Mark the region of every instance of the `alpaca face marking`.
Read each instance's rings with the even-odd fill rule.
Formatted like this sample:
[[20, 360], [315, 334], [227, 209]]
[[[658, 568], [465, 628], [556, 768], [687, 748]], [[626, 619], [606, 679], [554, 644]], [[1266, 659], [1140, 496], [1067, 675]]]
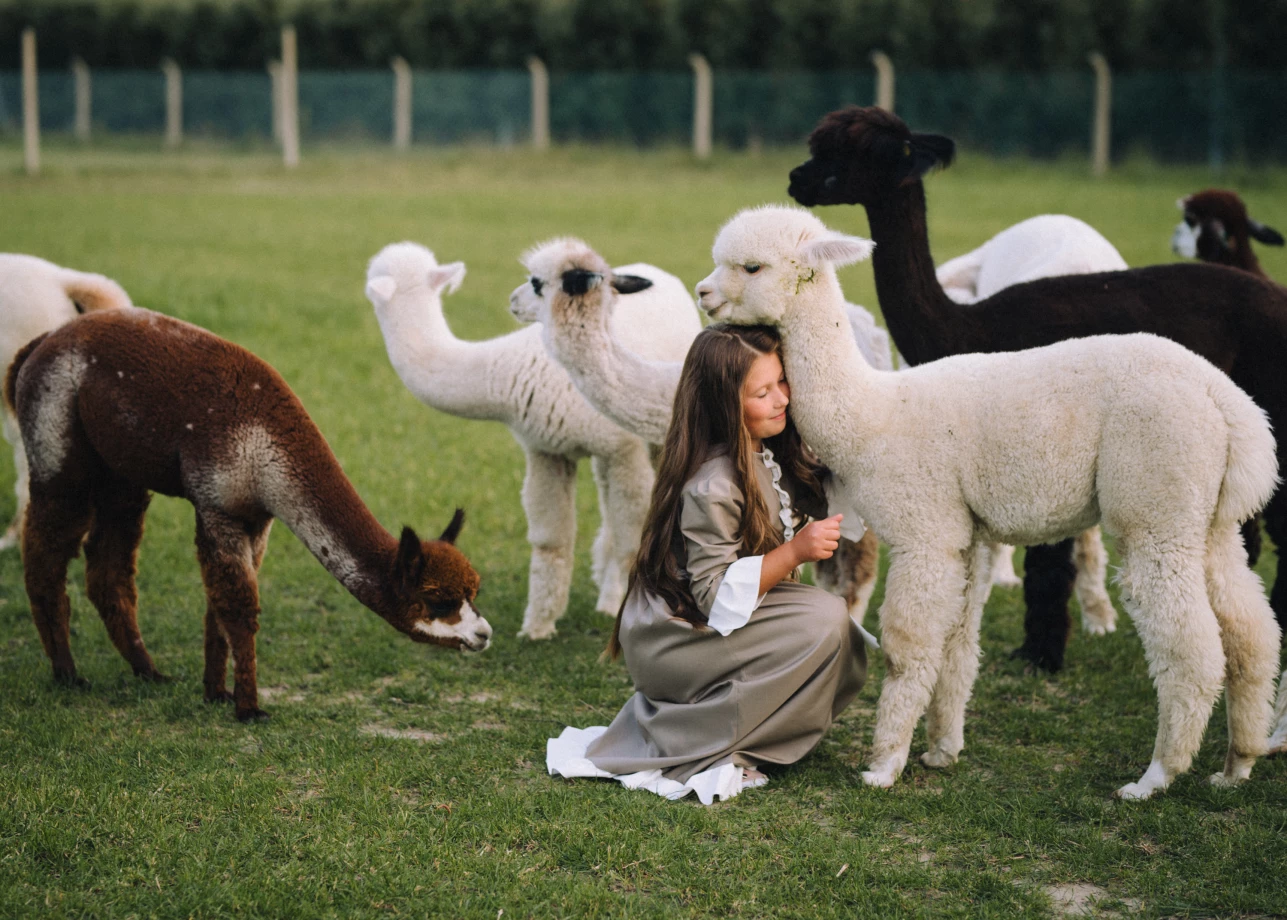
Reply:
[[417, 640], [468, 651], [481, 652], [489, 647], [492, 634], [492, 629], [485, 619], [481, 617], [468, 601], [462, 601], [454, 613], [443, 617], [418, 619], [412, 627], [413, 637]]

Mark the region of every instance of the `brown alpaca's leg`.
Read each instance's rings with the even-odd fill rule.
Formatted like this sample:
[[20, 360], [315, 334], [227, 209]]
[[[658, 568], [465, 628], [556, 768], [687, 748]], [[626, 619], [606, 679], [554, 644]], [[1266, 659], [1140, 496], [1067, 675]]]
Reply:
[[[234, 666], [234, 700], [239, 721], [266, 719], [268, 715], [258, 708], [255, 638], [258, 627], [259, 604], [253, 557], [252, 539], [243, 523], [216, 512], [198, 510], [196, 544], [208, 601], [206, 651], [206, 699], [211, 699], [212, 687], [222, 691], [227, 652], [231, 650]], [[220, 641], [211, 641], [213, 625]]]
[[58, 682], [87, 687], [89, 683], [77, 675], [70, 649], [69, 621], [70, 605], [66, 590], [67, 565], [77, 554], [90, 522], [91, 514], [87, 502], [76, 501], [85, 494], [77, 490], [69, 491], [70, 499], [55, 499], [35, 489], [27, 513], [23, 534], [24, 579], [33, 617], [45, 650], [52, 663], [54, 677]]
[[[206, 702], [233, 702], [233, 696], [226, 688], [226, 676], [229, 653], [228, 639], [220, 625], [213, 604], [209, 604], [205, 616], [205, 665], [204, 686]], [[268, 519], [256, 533], [252, 527], [250, 536], [252, 564], [257, 573], [266, 550], [272, 520]]]
[[150, 497], [147, 491], [121, 480], [112, 480], [97, 488], [92, 499], [94, 518], [85, 548], [87, 595], [98, 611], [114, 646], [132, 668], [136, 676], [155, 681], [168, 681], [155, 667], [142, 639], [137, 620], [137, 591], [135, 583], [137, 552], [143, 533], [143, 524]]

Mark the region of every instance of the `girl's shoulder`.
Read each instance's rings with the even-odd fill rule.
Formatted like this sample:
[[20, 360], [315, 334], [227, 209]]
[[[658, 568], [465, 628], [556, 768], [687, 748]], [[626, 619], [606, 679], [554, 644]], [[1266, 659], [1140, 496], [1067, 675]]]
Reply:
[[685, 483], [682, 490], [685, 495], [741, 498], [741, 491], [736, 482], [736, 471], [731, 458], [726, 452], [719, 452], [711, 455]]

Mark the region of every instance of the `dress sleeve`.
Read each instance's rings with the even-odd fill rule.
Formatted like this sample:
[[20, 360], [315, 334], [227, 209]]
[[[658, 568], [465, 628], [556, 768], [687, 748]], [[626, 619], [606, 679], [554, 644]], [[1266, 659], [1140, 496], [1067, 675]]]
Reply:
[[685, 489], [682, 499], [680, 526], [686, 549], [686, 566], [690, 579], [690, 590], [698, 606], [707, 617], [709, 625], [725, 635], [746, 622], [760, 601], [758, 590], [762, 556], [738, 557], [741, 546], [738, 531], [744, 508], [744, 499], [739, 489], [725, 477], [713, 477], [698, 481]]

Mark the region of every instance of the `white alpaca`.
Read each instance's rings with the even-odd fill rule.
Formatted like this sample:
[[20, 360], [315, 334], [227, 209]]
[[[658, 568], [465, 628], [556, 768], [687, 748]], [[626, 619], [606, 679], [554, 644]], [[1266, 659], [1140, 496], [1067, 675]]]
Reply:
[[[958, 303], [969, 304], [989, 297], [1006, 287], [1042, 278], [1074, 274], [1085, 274], [1128, 269], [1128, 265], [1111, 243], [1087, 223], [1062, 213], [1035, 216], [1008, 227], [974, 250], [940, 265], [935, 273], [946, 294]], [[1082, 611], [1082, 629], [1097, 636], [1116, 631], [1116, 613], [1105, 589], [1107, 558], [1098, 527], [1079, 533], [1074, 546], [1075, 579], [1074, 591]], [[1002, 543], [994, 554], [991, 580], [994, 585], [1013, 587], [1023, 584], [1013, 566], [1014, 546]]]
[[[683, 362], [649, 360], [621, 344], [613, 329], [618, 300], [644, 315], [652, 302], [689, 296], [680, 279], [646, 265], [636, 264], [610, 269], [611, 278], [598, 296], [575, 299], [576, 315], [567, 313], [568, 301], [560, 312], [553, 309], [563, 272], [572, 268], [607, 272], [607, 263], [582, 240], [561, 238], [533, 247], [521, 260], [530, 273], [529, 281], [517, 287], [510, 296], [511, 312], [522, 322], [540, 322], [543, 340], [551, 356], [565, 368], [584, 397], [611, 420], [652, 444], [664, 443]], [[861, 624], [875, 586], [879, 559], [876, 536], [869, 532], [859, 541], [844, 541], [836, 556], [814, 566], [817, 585], [845, 598], [852, 616]], [[882, 369], [892, 369], [888, 335], [862, 307], [845, 304], [848, 322], [863, 357]], [[652, 284], [622, 299], [616, 288], [631, 290], [639, 287], [638, 277]]]
[[[603, 522], [593, 548], [598, 611], [614, 616], [623, 600], [627, 573], [637, 547], [654, 475], [645, 443], [605, 419], [579, 395], [565, 371], [546, 354], [535, 326], [482, 342], [461, 341], [453, 335], [442, 312], [442, 294], [456, 291], [465, 276], [464, 263], [438, 264], [432, 252], [412, 242], [387, 246], [370, 262], [366, 291], [380, 324], [391, 362], [408, 389], [425, 404], [460, 417], [500, 421], [507, 425], [527, 456], [522, 495], [531, 547], [528, 599], [520, 634], [536, 640], [554, 635], [556, 621], [566, 608], [572, 573], [576, 523], [575, 490], [577, 460], [591, 456]], [[689, 338], [683, 327], [699, 322], [687, 292], [687, 316], [679, 303], [670, 314], [656, 304], [646, 315], [623, 309], [618, 333], [649, 357], [672, 358], [683, 352]]]
[[878, 706], [871, 769], [862, 776], [867, 784], [890, 787], [906, 765], [915, 722], [927, 712], [928, 767], [951, 765], [963, 748], [963, 714], [979, 666], [978, 633], [992, 542], [1032, 544], [1068, 537], [1099, 521], [1119, 539], [1123, 601], [1140, 634], [1158, 694], [1159, 724], [1152, 761], [1142, 779], [1119, 789], [1122, 798], [1143, 799], [1189, 768], [1223, 680], [1226, 685], [1230, 743], [1219, 785], [1243, 781], [1266, 748], [1280, 636], [1261, 584], [1248, 567], [1238, 525], [1268, 501], [1278, 481], [1275, 447], [1266, 417], [1250, 398], [1208, 362], [1169, 340], [1145, 334], [1088, 337], [1021, 352], [953, 356], [891, 374], [868, 368], [848, 338], [833, 333], [845, 320], [835, 266], [866, 258], [872, 243], [829, 231], [816, 217], [799, 209], [771, 207], [741, 213], [721, 230], [714, 244], [715, 271], [697, 287], [702, 307], [716, 319], [777, 325], [782, 333], [785, 368], [793, 387], [793, 416], [803, 436], [835, 472], [846, 499], [889, 544], [891, 561], [880, 622], [888, 669]]
[[[7, 369], [17, 351], [30, 340], [59, 326], [85, 312], [133, 305], [127, 293], [115, 282], [105, 276], [71, 270], [30, 255], [0, 253], [0, 375]], [[12, 522], [0, 538], [0, 550], [18, 545], [22, 523], [28, 502], [28, 467], [16, 419], [6, 405], [1, 409], [4, 437], [13, 446], [16, 477], [17, 512]]]

